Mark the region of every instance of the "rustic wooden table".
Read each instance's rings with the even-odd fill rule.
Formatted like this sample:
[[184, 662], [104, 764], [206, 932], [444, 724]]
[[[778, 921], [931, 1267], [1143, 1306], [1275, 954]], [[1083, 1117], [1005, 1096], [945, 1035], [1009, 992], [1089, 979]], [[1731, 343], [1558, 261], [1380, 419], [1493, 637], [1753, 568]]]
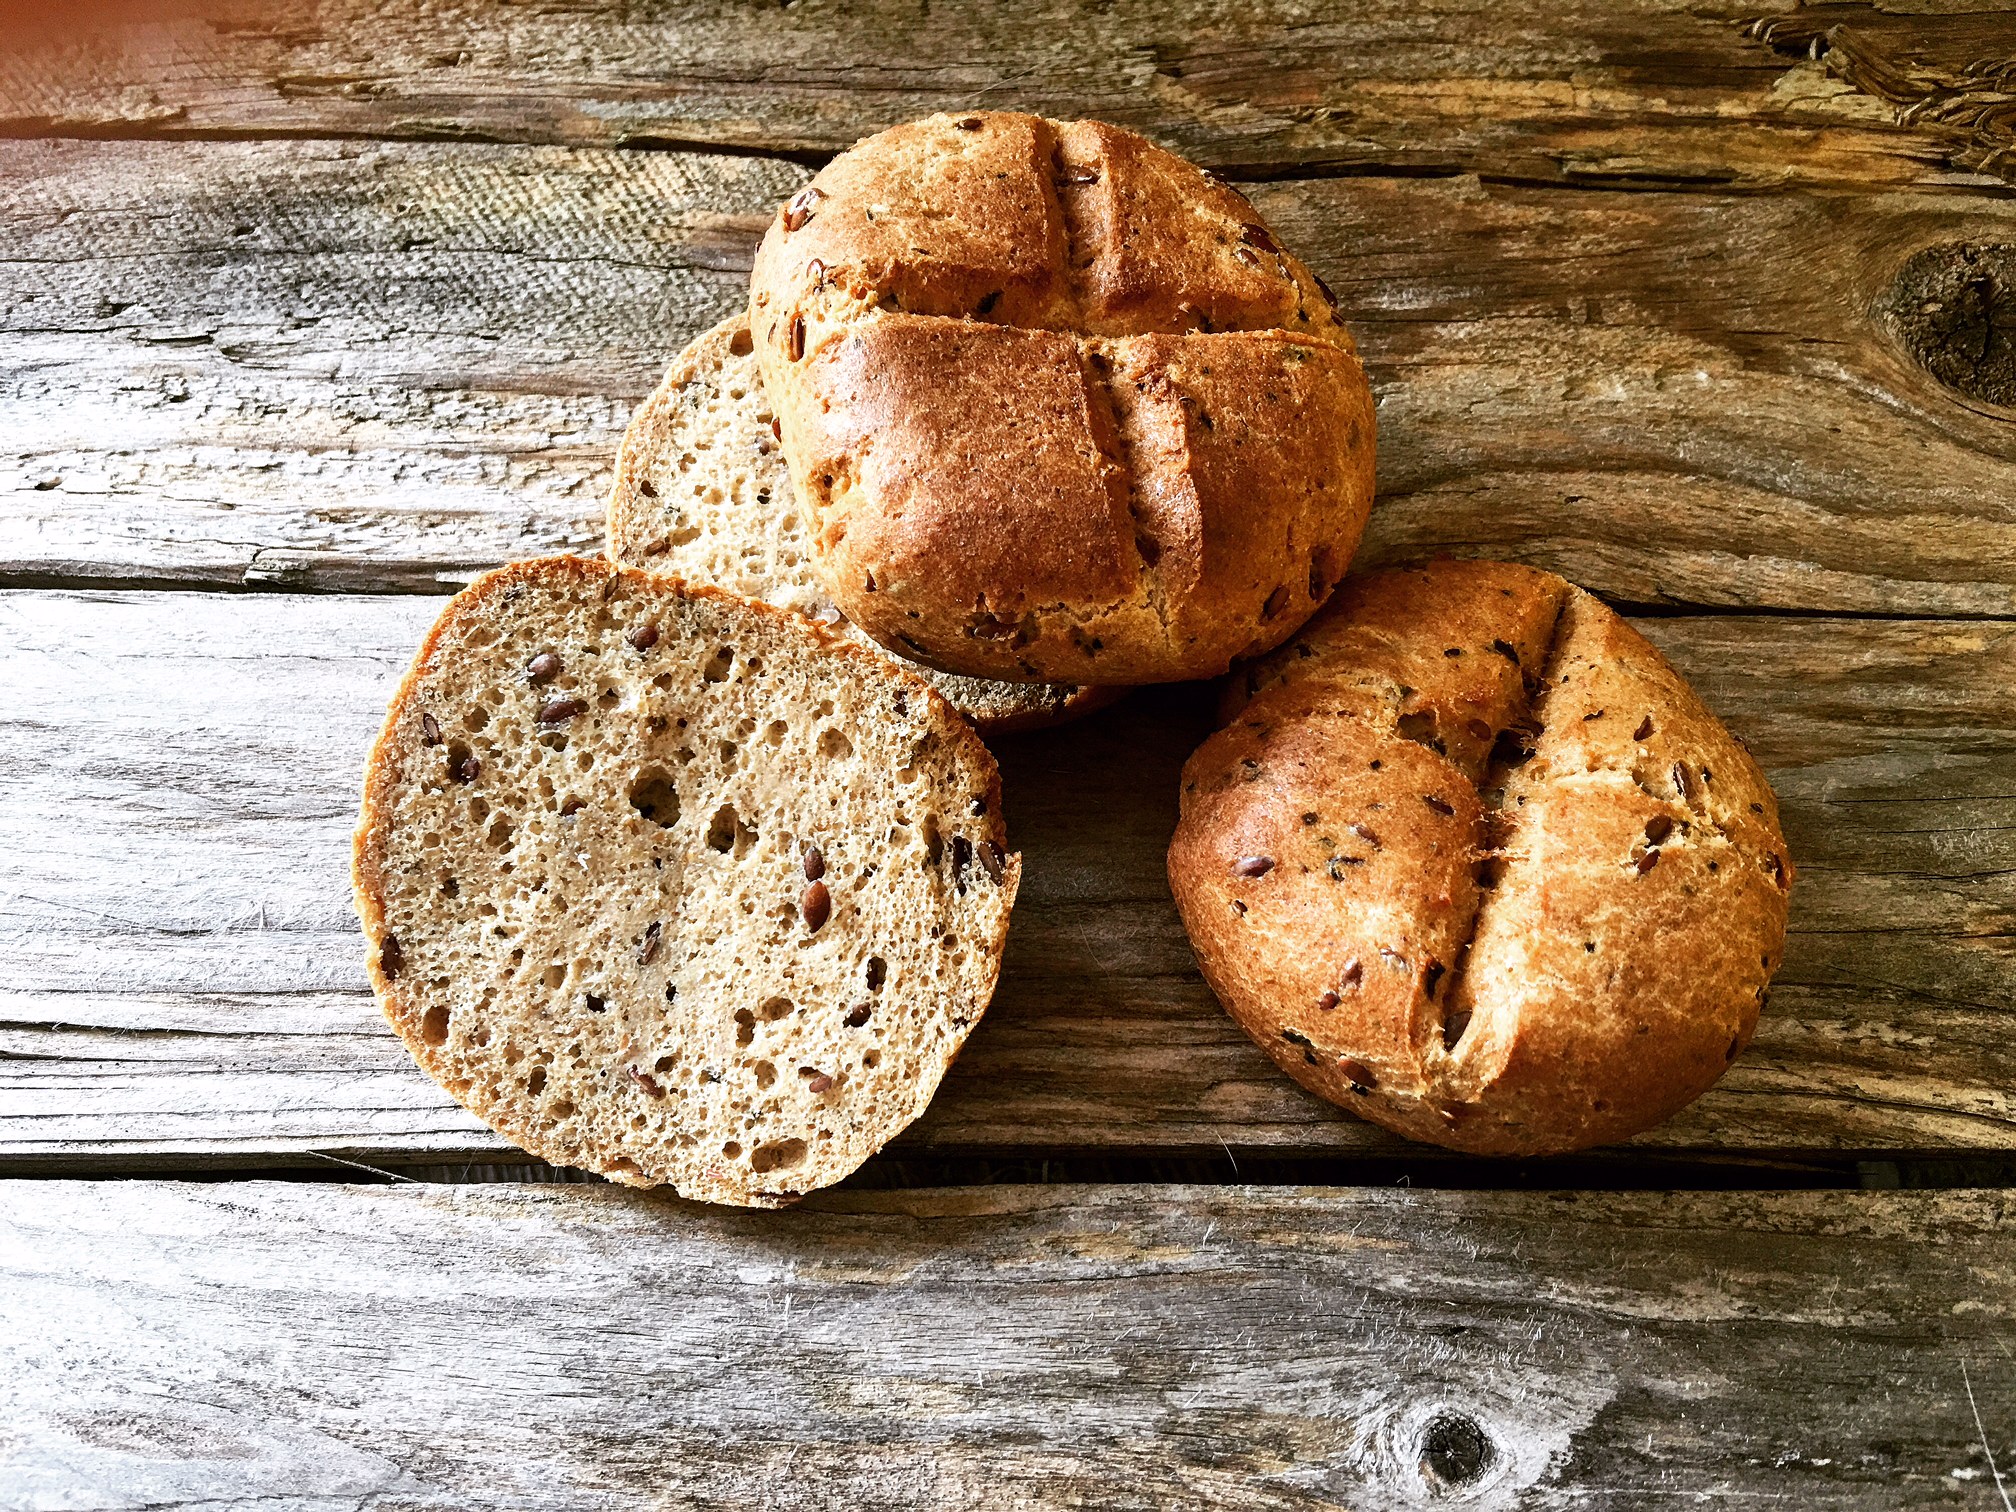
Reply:
[[[2016, 16], [1976, 0], [1827, 4], [1768, 17], [1729, 0], [1263, 0], [1013, 6], [549, 0], [165, 0], [0, 18], [0, 754], [0, 998], [0, 1508], [1184, 1507], [1649, 1506], [1759, 1499], [1822, 1507], [2010, 1507], [2016, 1463], [2016, 450]], [[525, 1166], [414, 1069], [375, 1012], [348, 903], [346, 854], [362, 751], [439, 595], [499, 560], [599, 545], [599, 509], [620, 428], [672, 351], [738, 301], [765, 214], [833, 150], [900, 118], [985, 104], [1133, 125], [1235, 179], [1339, 293], [1380, 395], [1382, 492], [1367, 559], [1441, 551], [1515, 557], [1564, 572], [1633, 612], [1771, 768], [1802, 872], [1785, 967], [1756, 1045], [1696, 1108], [1628, 1147], [1566, 1162], [1464, 1162], [1403, 1145], [1293, 1088], [1223, 1018], [1193, 969], [1160, 873], [1180, 761], [1208, 726], [1197, 689], [1149, 691], [1064, 733], [1002, 742], [1011, 825], [1029, 866], [1001, 995], [925, 1120], [847, 1186], [778, 1215], [709, 1211]]]

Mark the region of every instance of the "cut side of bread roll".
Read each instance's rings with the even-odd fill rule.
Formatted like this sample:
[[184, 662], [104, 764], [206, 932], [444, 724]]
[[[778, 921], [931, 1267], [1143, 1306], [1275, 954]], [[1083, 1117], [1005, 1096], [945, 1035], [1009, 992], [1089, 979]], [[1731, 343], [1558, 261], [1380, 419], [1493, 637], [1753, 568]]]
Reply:
[[672, 364], [663, 382], [632, 419], [621, 447], [607, 513], [608, 554], [615, 562], [722, 588], [797, 613], [833, 628], [923, 677], [986, 735], [1049, 727], [1113, 703], [1126, 689], [1047, 683], [1012, 683], [936, 671], [889, 652], [845, 619], [816, 577], [775, 419], [766, 397], [744, 310], [696, 338]]
[[594, 561], [557, 557], [493, 571], [450, 602], [400, 687], [369, 761], [353, 870], [373, 982], [388, 1017], [424, 1070], [505, 1138], [548, 1160], [714, 1202], [775, 1207], [843, 1177], [921, 1113], [994, 989], [1021, 864], [1007, 849], [996, 766], [969, 726], [920, 680], [790, 614], [719, 592]]
[[1651, 645], [1600, 601], [1551, 574], [1494, 562], [1441, 562], [1349, 579], [1326, 614], [1234, 683], [1237, 712], [1187, 763], [1168, 876], [1203, 973], [1233, 1017], [1279, 1065], [1311, 1090], [1405, 1136], [1483, 1154], [1552, 1154], [1624, 1139], [1665, 1119], [1709, 1088], [1748, 1042], [1784, 945], [1792, 873], [1773, 795], [1757, 764]]

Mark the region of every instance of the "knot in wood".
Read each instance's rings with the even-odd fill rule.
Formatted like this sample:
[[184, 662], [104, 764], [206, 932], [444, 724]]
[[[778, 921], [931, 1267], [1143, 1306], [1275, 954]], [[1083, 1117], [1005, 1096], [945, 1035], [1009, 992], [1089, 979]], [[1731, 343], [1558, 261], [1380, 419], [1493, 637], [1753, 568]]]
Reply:
[[2016, 244], [1952, 242], [1922, 249], [1904, 263], [1883, 301], [1882, 312], [1914, 360], [1944, 384], [1973, 399], [2004, 407], [2016, 407]]
[[1482, 1478], [1497, 1461], [1497, 1452], [1490, 1438], [1474, 1419], [1462, 1413], [1443, 1411], [1428, 1422], [1422, 1436], [1419, 1463], [1422, 1476], [1431, 1488], [1440, 1491], [1456, 1490], [1473, 1484]]

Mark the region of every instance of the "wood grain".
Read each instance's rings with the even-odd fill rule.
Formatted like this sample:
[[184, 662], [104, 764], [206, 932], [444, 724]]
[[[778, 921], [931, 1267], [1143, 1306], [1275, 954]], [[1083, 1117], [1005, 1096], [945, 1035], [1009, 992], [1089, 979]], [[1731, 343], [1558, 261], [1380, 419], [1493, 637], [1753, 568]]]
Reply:
[[[437, 605], [415, 598], [17, 592], [0, 596], [10, 695], [0, 713], [0, 769], [16, 774], [0, 833], [12, 869], [0, 900], [0, 1157], [19, 1169], [270, 1162], [316, 1150], [376, 1160], [492, 1153], [502, 1147], [410, 1065], [370, 1002], [347, 889], [348, 843], [362, 758], [393, 684]], [[1801, 870], [1785, 967], [1757, 1042], [1710, 1097], [1631, 1148], [1660, 1152], [2004, 1151], [2016, 1146], [2016, 625], [1712, 617], [1641, 622], [1757, 751], [1784, 799], [1787, 832]], [[1394, 1153], [1405, 1146], [1298, 1090], [1237, 1033], [1196, 975], [1162, 875], [1181, 762], [1209, 726], [1207, 689], [1145, 691], [1076, 728], [1000, 741], [1010, 832], [1027, 861], [1001, 993], [908, 1144], [918, 1149], [1039, 1153], [1049, 1149]]]
[[9, 1404], [0, 1475], [14, 1504], [130, 1509], [192, 1504], [424, 1509], [1081, 1507], [1132, 1509], [1407, 1507], [1454, 1499], [1485, 1510], [1769, 1501], [1847, 1509], [1988, 1507], [2016, 1418], [2016, 1384], [2003, 1341], [2016, 1317], [2010, 1197], [2003, 1193], [1571, 1194], [1083, 1187], [828, 1195], [786, 1214], [729, 1214], [608, 1188], [118, 1184], [0, 1185], [0, 1398]]
[[[323, 0], [308, 19], [247, 0], [99, 2], [39, 27], [27, 6], [0, 48], [0, 131], [10, 134], [205, 136], [248, 134], [482, 139], [582, 145], [700, 144], [821, 157], [869, 132], [934, 110], [1000, 106], [1107, 119], [1142, 129], [1213, 165], [1262, 175], [1285, 170], [1475, 171], [1536, 181], [1778, 188], [1792, 183], [1944, 187], [1969, 179], [1945, 163], [1968, 134], [1940, 120], [1902, 127], [1892, 104], [1809, 59], [1780, 57], [1747, 35], [1759, 7], [1671, 0], [1460, 0], [1428, 7], [1387, 0], [1340, 9], [1280, 0], [1229, 8], [1196, 0], [935, 8], [905, 0], [765, 6], [657, 3], [596, 7], [542, 0], [500, 8], [467, 0]], [[1903, 6], [1821, 6], [1894, 73], [1941, 47], [1951, 20]], [[1975, 56], [2012, 57], [2006, 33]]]
[[321, 144], [148, 147], [15, 142], [0, 148], [9, 257], [0, 268], [0, 396], [12, 423], [0, 450], [0, 571], [32, 578], [163, 581], [199, 587], [292, 585], [439, 590], [501, 560], [571, 547], [597, 549], [607, 470], [630, 409], [685, 339], [743, 297], [748, 253], [775, 203], [804, 177], [792, 164], [678, 155], [385, 148]]
[[1753, 24], [1752, 33], [1785, 54], [1823, 60], [1828, 73], [1865, 95], [1898, 106], [1900, 123], [1941, 134], [1950, 142], [1949, 158], [1955, 165], [2016, 178], [2016, 30], [2007, 7], [1946, 7], [1935, 0], [1899, 5], [1844, 2], [1807, 4]]
[[[0, 397], [11, 422], [0, 449], [0, 581], [435, 592], [508, 557], [594, 544], [609, 461], [628, 413], [684, 339], [734, 304], [763, 217], [803, 176], [792, 164], [730, 157], [487, 146], [1, 142]], [[2016, 614], [2016, 413], [1941, 385], [1899, 335], [1892, 281], [1928, 248], [2016, 243], [2016, 200], [1577, 192], [1442, 180], [1343, 178], [1255, 186], [1255, 201], [1337, 289], [1366, 353], [1380, 401], [1382, 491], [1367, 561], [1442, 550], [1530, 559], [1622, 601], [1912, 614]]]

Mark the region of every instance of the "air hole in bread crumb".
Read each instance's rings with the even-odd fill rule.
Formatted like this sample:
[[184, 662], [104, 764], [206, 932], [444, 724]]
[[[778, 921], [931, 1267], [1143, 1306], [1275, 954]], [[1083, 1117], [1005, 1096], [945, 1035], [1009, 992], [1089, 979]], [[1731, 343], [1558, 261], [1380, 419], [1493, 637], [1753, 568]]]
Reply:
[[808, 1146], [805, 1140], [795, 1138], [767, 1143], [757, 1147], [751, 1157], [750, 1164], [753, 1171], [763, 1173], [794, 1166], [804, 1159], [808, 1151]]
[[789, 997], [774, 996], [763, 1001], [759, 1006], [758, 1012], [764, 1022], [776, 1022], [790, 1016], [795, 1010], [795, 1004]]
[[654, 767], [642, 770], [633, 781], [629, 793], [629, 801], [641, 816], [665, 828], [671, 828], [680, 817], [680, 804], [677, 790], [669, 775], [662, 769]]
[[1437, 717], [1433, 711], [1405, 714], [1397, 720], [1397, 732], [1404, 738], [1419, 744], [1440, 754], [1446, 755], [1446, 744], [1439, 738]]
[[738, 1047], [746, 1048], [753, 1043], [755, 1031], [755, 1016], [749, 1009], [737, 1010], [734, 1017], [738, 1026], [737, 1041]]
[[556, 963], [548, 966], [544, 975], [545, 984], [550, 989], [556, 990], [563, 986], [566, 978], [567, 969], [563, 964]]
[[544, 1066], [535, 1066], [529, 1074], [525, 1083], [528, 1094], [534, 1097], [539, 1096], [544, 1090], [547, 1079], [547, 1073]]
[[873, 1069], [880, 1065], [881, 1053], [876, 1049], [871, 1049], [863, 1053], [862, 1062], [863, 1068]]
[[472, 733], [480, 731], [488, 725], [490, 716], [487, 709], [478, 704], [471, 707], [464, 717], [463, 726]]
[[887, 963], [881, 956], [871, 956], [866, 964], [866, 980], [869, 990], [879, 992], [883, 986], [887, 976]]
[[763, 742], [772, 747], [780, 747], [788, 731], [788, 726], [784, 721], [778, 720], [770, 723], [763, 732]]
[[707, 838], [708, 846], [724, 855], [731, 852], [738, 860], [746, 855], [759, 837], [758, 831], [743, 820], [732, 804], [724, 803], [716, 812], [710, 822]]
[[513, 835], [513, 826], [508, 818], [500, 816], [491, 826], [486, 835], [486, 840], [492, 848], [500, 850], [509, 848]]
[[829, 727], [821, 731], [817, 745], [820, 756], [831, 759], [851, 756], [853, 749], [851, 742], [846, 735], [837, 728]]
[[766, 1060], [760, 1060], [753, 1063], [752, 1070], [759, 1090], [766, 1090], [772, 1086], [776, 1079], [776, 1070], [774, 1064]]
[[420, 1031], [423, 1042], [429, 1045], [438, 1046], [446, 1041], [449, 1024], [449, 1008], [444, 1005], [434, 1005], [427, 1010], [422, 1020]]
[[703, 677], [706, 682], [719, 684], [727, 680], [732, 663], [734, 654], [733, 647], [718, 647], [703, 669]]
[[742, 1148], [738, 1141], [727, 1141], [722, 1147], [722, 1154], [724, 1158], [733, 1159], [739, 1158], [742, 1153]]

